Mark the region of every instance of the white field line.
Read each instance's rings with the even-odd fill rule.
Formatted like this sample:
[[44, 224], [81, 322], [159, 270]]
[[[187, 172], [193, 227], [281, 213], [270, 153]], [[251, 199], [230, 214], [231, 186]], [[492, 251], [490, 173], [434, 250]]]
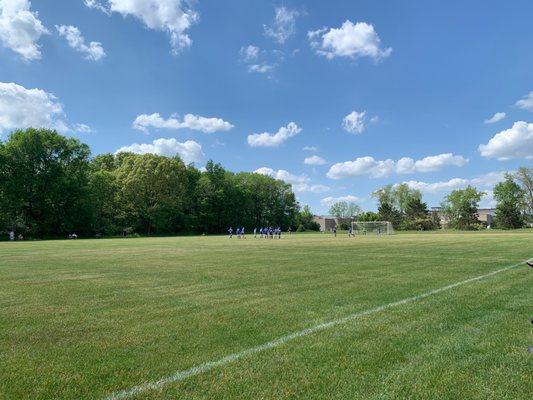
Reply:
[[489, 273], [471, 278], [442, 287], [411, 297], [352, 314], [345, 317], [327, 322], [298, 331], [278, 338], [278, 339], [228, 355], [220, 359], [203, 363], [186, 370], [177, 372], [173, 374], [155, 381], [149, 382], [120, 391], [112, 393], [105, 398], [105, 400], [113, 400], [126, 399], [147, 391], [160, 389], [168, 384], [181, 381], [193, 376], [204, 373], [216, 368], [233, 362], [237, 360], [269, 349], [275, 348], [295, 339], [302, 337], [327, 329], [350, 322], [364, 316], [380, 312], [387, 309], [423, 299], [436, 294], [461, 286], [504, 272], [521, 265], [526, 261], [496, 270]]

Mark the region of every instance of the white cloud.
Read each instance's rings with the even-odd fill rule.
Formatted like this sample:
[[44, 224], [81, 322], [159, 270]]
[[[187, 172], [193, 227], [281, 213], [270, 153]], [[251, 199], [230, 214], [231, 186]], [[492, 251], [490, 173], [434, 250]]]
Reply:
[[159, 113], [155, 113], [151, 114], [142, 114], [136, 117], [133, 123], [133, 128], [147, 133], [149, 128], [162, 129], [187, 129], [199, 131], [206, 133], [213, 133], [219, 131], [230, 131], [234, 126], [230, 123], [219, 118], [208, 118], [191, 114], [186, 114], [183, 119], [183, 121], [181, 121], [174, 115], [167, 119], [161, 117]]
[[73, 131], [81, 133], [93, 133], [94, 131], [91, 127], [85, 124], [77, 123], [79, 124], [74, 124], [72, 128]]
[[109, 9], [108, 9], [99, 2], [99, 0], [84, 0], [85, 5], [90, 8], [96, 9], [105, 13], [109, 15], [110, 13]]
[[504, 180], [506, 172], [512, 172], [510, 171], [500, 171], [498, 172], [493, 172], [481, 175], [471, 179], [459, 178], [453, 178], [447, 181], [441, 181], [430, 183], [419, 181], [412, 181], [414, 180], [403, 182], [415, 189], [417, 189], [425, 193], [433, 194], [438, 192], [455, 190], [456, 189], [463, 188], [469, 185], [483, 189], [493, 187], [495, 184]]
[[347, 203], [355, 202], [361, 200], [357, 197], [352, 195], [345, 195], [347, 196], [333, 197], [327, 197], [320, 200], [320, 203], [323, 205], [330, 206], [338, 202], [349, 202]]
[[263, 64], [253, 64], [248, 66], [248, 71], [251, 72], [262, 73], [266, 73], [270, 72], [274, 69], [274, 65], [266, 64], [267, 63]]
[[467, 186], [469, 184], [469, 180], [461, 178], [454, 178], [447, 181], [436, 182], [432, 183], [428, 183], [420, 181], [412, 181], [414, 180], [403, 182], [407, 184], [412, 188], [419, 190], [426, 193], [434, 193], [442, 191], [447, 191]]
[[64, 25], [58, 26], [56, 24], [56, 28], [60, 36], [65, 37], [70, 47], [78, 52], [82, 53], [85, 59], [94, 61], [98, 61], [107, 55], [106, 54], [100, 42], [96, 42], [92, 41], [87, 45], [84, 38], [78, 28], [74, 26], [68, 26]]
[[177, 154], [187, 164], [193, 162], [197, 162], [201, 161], [204, 155], [200, 144], [191, 140], [184, 142], [179, 142], [174, 138], [167, 139], [163, 138], [160, 138], [153, 141], [152, 143], [144, 144], [133, 143], [132, 145], [122, 147], [116, 151], [116, 153], [125, 152], [130, 152], [138, 154], [146, 154], [148, 153], [172, 157]]
[[343, 162], [334, 164], [327, 173], [327, 176], [332, 179], [340, 179], [355, 176], [361, 176], [365, 175], [374, 178], [381, 178], [386, 177], [393, 173], [404, 174], [432, 172], [439, 170], [446, 166], [452, 166], [461, 167], [468, 163], [468, 159], [448, 153], [444, 153], [434, 156], [429, 156], [416, 161], [411, 158], [404, 157], [396, 161], [389, 159], [381, 161], [369, 156], [357, 158], [356, 160]]
[[131, 16], [143, 22], [145, 26], [152, 30], [166, 32], [170, 38], [171, 50], [172, 54], [177, 55], [183, 50], [191, 46], [192, 41], [186, 31], [195, 23], [199, 20], [199, 16], [197, 12], [189, 6], [191, 2], [184, 0], [104, 0], [100, 1], [94, 0], [85, 0], [86, 6], [97, 9], [104, 12], [109, 15], [114, 12], [120, 13], [123, 17]]
[[531, 92], [526, 95], [520, 100], [519, 100], [514, 104], [518, 107], [529, 111], [533, 111], [533, 92]]
[[484, 121], [485, 124], [490, 124], [498, 122], [502, 120], [506, 117], [506, 113], [504, 112], [496, 112], [493, 116], [485, 120]]
[[266, 133], [253, 134], [249, 135], [247, 139], [248, 143], [251, 147], [277, 147], [290, 138], [300, 133], [302, 130], [296, 123], [290, 122], [287, 126], [279, 128], [279, 130], [274, 134], [269, 133], [265, 132]]
[[322, 193], [330, 190], [331, 189], [327, 186], [319, 184], [311, 184], [310, 180], [307, 176], [303, 175], [295, 175], [285, 170], [280, 169], [276, 171], [271, 168], [265, 167], [261, 167], [253, 172], [256, 173], [273, 177], [275, 179], [282, 180], [287, 183], [292, 185], [293, 191], [297, 193], [309, 192], [314, 193]]
[[25, 129], [29, 127], [54, 129], [62, 133], [73, 132], [87, 132], [92, 129], [86, 125], [82, 124], [76, 124], [71, 128], [65, 120], [65, 115], [62, 104], [58, 101], [57, 97], [40, 89], [29, 89], [14, 83], [8, 83], [0, 82], [0, 131], [19, 129]]
[[355, 176], [367, 175], [373, 178], [385, 177], [394, 171], [395, 163], [393, 160], [389, 159], [382, 161], [375, 160], [373, 157], [368, 156], [364, 157], [360, 157], [353, 161], [349, 161], [333, 164], [327, 174], [327, 176], [332, 179], [340, 179]]
[[[271, 58], [267, 52], [254, 45], [249, 45], [245, 47], [241, 47], [240, 52], [240, 61], [247, 65], [248, 71], [254, 73], [267, 74], [273, 71], [278, 64], [269, 59]], [[279, 58], [279, 56], [277, 52], [272, 53]]]
[[317, 166], [324, 165], [328, 162], [326, 160], [319, 156], [315, 155], [311, 156], [304, 159], [304, 164], [309, 165], [315, 165]]
[[366, 111], [358, 112], [353, 110], [351, 113], [344, 117], [342, 127], [348, 132], [358, 134], [362, 133], [366, 127]]
[[31, 2], [28, 0], [0, 0], [0, 40], [3, 46], [8, 48], [20, 55], [26, 61], [36, 60], [41, 58], [40, 46], [38, 42], [41, 36], [49, 32], [38, 18], [38, 13], [31, 11]]
[[330, 187], [320, 184], [309, 184], [305, 183], [303, 184], [293, 184], [293, 191], [296, 193], [301, 193], [305, 192], [314, 193], [322, 193], [326, 192], [330, 190]]
[[490, 139], [488, 143], [479, 145], [478, 149], [482, 156], [489, 158], [496, 158], [499, 160], [506, 160], [514, 158], [520, 158], [533, 159], [533, 123], [527, 123], [523, 121], [519, 121], [514, 123], [511, 128], [500, 132]]
[[452, 166], [461, 167], [467, 164], [469, 160], [459, 155], [454, 155], [451, 153], [445, 153], [426, 157], [420, 160], [415, 161], [411, 158], [405, 157], [397, 161], [396, 173], [405, 174], [419, 172], [423, 173], [436, 171], [441, 169], [446, 166]]
[[304, 146], [302, 149], [303, 151], [316, 152], [318, 151], [318, 147], [314, 146]]
[[312, 46], [318, 54], [323, 55], [329, 59], [336, 57], [347, 57], [351, 58], [364, 57], [368, 57], [377, 61], [387, 57], [391, 54], [392, 48], [382, 48], [379, 37], [373, 26], [364, 22], [358, 22], [354, 24], [347, 19], [340, 28], [323, 29], [315, 31], [308, 32], [308, 37]]
[[275, 8], [275, 18], [273, 24], [270, 26], [264, 25], [265, 35], [273, 39], [280, 44], [284, 44], [289, 38], [295, 34], [295, 24], [296, 18], [299, 14], [297, 11], [288, 9], [284, 6]]
[[240, 53], [242, 61], [246, 63], [247, 63], [255, 61], [259, 56], [260, 52], [260, 48], [256, 46], [252, 45], [249, 45], [245, 47], [241, 47]]

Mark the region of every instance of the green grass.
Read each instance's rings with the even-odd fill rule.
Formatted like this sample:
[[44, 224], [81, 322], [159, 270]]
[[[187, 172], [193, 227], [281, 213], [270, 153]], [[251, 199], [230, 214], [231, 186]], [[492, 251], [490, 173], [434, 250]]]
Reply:
[[[533, 257], [533, 233], [523, 232], [404, 234], [387, 237], [366, 236], [353, 239], [317, 234], [295, 235], [278, 240], [231, 239], [221, 237], [154, 238], [0, 243], [0, 399], [101, 399], [113, 392], [158, 379], [327, 321], [425, 292], [489, 272]], [[522, 265], [506, 272], [413, 302], [368, 315], [354, 321], [309, 335], [176, 383], [137, 395], [137, 399], [527, 399], [533, 390], [533, 357], [526, 349], [533, 344], [532, 328], [528, 318], [533, 317], [533, 270]]]

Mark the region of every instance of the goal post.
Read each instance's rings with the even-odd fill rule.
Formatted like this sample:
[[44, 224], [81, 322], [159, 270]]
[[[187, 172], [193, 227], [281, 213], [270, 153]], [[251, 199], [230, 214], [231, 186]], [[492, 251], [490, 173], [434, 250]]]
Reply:
[[364, 235], [368, 234], [385, 235], [389, 235], [394, 234], [394, 230], [391, 222], [387, 221], [352, 221], [352, 230], [354, 234], [360, 234]]

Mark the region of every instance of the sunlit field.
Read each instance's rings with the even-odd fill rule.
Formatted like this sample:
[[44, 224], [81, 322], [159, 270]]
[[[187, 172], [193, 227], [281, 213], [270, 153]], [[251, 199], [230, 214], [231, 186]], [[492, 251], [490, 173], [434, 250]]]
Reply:
[[204, 237], [115, 239], [0, 243], [0, 398], [5, 399], [453, 399], [530, 399], [533, 383], [532, 332], [533, 270], [522, 263], [533, 256], [533, 234], [527, 231], [499, 232], [406, 234], [349, 238], [344, 234], [294, 234], [278, 240], [246, 238]]

